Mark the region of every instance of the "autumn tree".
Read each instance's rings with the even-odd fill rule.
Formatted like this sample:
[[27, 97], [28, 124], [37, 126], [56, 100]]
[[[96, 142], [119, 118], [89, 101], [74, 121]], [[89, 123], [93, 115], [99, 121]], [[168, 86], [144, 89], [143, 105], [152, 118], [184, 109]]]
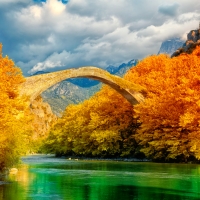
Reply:
[[49, 137], [46, 143], [46, 148], [51, 152], [57, 153], [58, 155], [67, 154], [73, 154], [78, 155], [106, 157], [115, 156], [122, 156], [133, 155], [135, 151], [135, 141], [133, 137], [133, 131], [135, 124], [133, 117], [133, 107], [130, 103], [114, 90], [107, 86], [104, 86], [101, 90], [88, 100], [78, 105], [71, 105], [67, 107], [62, 117], [51, 130]]
[[166, 55], [156, 55], [150, 56], [141, 61], [137, 66], [130, 69], [124, 78], [133, 83], [138, 84], [147, 90], [147, 95], [144, 102], [134, 106], [130, 105], [126, 100], [115, 91], [107, 86], [102, 88], [95, 96], [78, 105], [72, 105], [66, 108], [63, 116], [53, 128], [46, 143], [47, 149], [58, 154], [71, 154], [101, 156], [135, 156], [139, 151], [145, 154], [146, 157], [157, 161], [176, 161], [181, 162], [196, 161], [200, 161], [200, 61], [200, 48], [198, 45], [195, 50], [190, 54], [183, 53], [180, 56], [171, 58]]
[[133, 68], [126, 74], [125, 79], [144, 86], [148, 90], [148, 95], [145, 101], [138, 105], [134, 109], [142, 124], [140, 129], [136, 135], [136, 139], [146, 156], [154, 160], [167, 161], [173, 160], [187, 162], [187, 161], [200, 160], [200, 47], [197, 47], [192, 54], [181, 54], [180, 56], [171, 58], [166, 55], [151, 56], [146, 58]]
[[18, 98], [19, 86], [24, 80], [20, 69], [15, 66], [14, 62], [7, 57], [3, 57], [2, 52], [2, 45], [0, 45], [0, 92], [1, 90], [0, 97], [0, 171], [6, 168], [11, 166], [18, 160], [21, 153], [25, 151], [26, 147], [25, 143], [29, 139], [29, 135], [31, 132], [27, 124], [28, 120], [30, 120], [26, 116], [26, 111], [24, 104], [25, 99], [21, 98], [22, 99]]

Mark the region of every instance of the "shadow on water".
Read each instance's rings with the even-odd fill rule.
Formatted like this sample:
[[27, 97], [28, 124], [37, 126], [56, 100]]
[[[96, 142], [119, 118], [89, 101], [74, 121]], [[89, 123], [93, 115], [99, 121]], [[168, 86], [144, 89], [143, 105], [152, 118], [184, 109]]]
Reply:
[[115, 188], [118, 192], [117, 193], [113, 193], [111, 197], [107, 199], [130, 199], [153, 200], [199, 200], [199, 197], [193, 197], [192, 198], [193, 194], [189, 194], [186, 192], [180, 192], [179, 190], [167, 189], [159, 188], [143, 187], [139, 187], [130, 185], [128, 186], [120, 185]]
[[189, 194], [186, 192], [180, 193], [180, 191], [166, 189], [154, 188], [153, 189], [149, 187], [141, 187], [129, 185], [119, 185], [115, 187], [111, 187], [113, 186], [107, 188], [107, 192], [105, 194], [105, 190], [99, 187], [96, 191], [96, 195], [92, 194], [91, 188], [87, 185], [85, 185], [83, 189], [84, 191], [83, 198], [81, 199], [88, 200], [94, 199], [113, 200], [163, 200], [199, 200], [200, 198], [198, 197], [193, 197]]

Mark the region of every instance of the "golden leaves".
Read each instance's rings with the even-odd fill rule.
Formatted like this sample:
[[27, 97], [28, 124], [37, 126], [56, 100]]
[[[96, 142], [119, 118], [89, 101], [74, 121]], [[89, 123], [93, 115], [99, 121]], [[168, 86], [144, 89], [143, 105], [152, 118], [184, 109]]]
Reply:
[[28, 126], [24, 112], [25, 112], [24, 99], [19, 99], [18, 94], [19, 84], [23, 82], [24, 79], [19, 68], [14, 65], [14, 62], [7, 57], [3, 57], [2, 52], [2, 45], [0, 44], [0, 90], [1, 90], [0, 97], [0, 151], [2, 155], [0, 157], [0, 170], [5, 167], [12, 165], [14, 161], [18, 159], [20, 155], [24, 150], [25, 146], [25, 140], [26, 142], [29, 135], [24, 132], [28, 131]]
[[[64, 153], [73, 151], [77, 154], [92, 155], [117, 155], [118, 153], [122, 155], [127, 155], [134, 152], [136, 148], [141, 148], [141, 152], [145, 153], [147, 157], [158, 160], [177, 160], [183, 162], [194, 159], [200, 159], [200, 56], [200, 47], [198, 47], [191, 55], [183, 54], [178, 57], [171, 58], [165, 55], [151, 56], [146, 58], [130, 70], [124, 77], [127, 80], [132, 82], [135, 86], [140, 85], [147, 90], [147, 96], [145, 101], [133, 107], [117, 93], [105, 85], [98, 93], [88, 100], [76, 106], [69, 106], [62, 117], [52, 130], [48, 140], [52, 141], [51, 146], [54, 152]], [[132, 126], [134, 119], [138, 119], [141, 125], [139, 130], [134, 129]]]
[[194, 120], [195, 117], [193, 113], [188, 112], [184, 113], [184, 114], [180, 116], [180, 120], [178, 121], [180, 121], [179, 125], [183, 127], [185, 127], [189, 124], [192, 124]]
[[[61, 119], [59, 119], [57, 123], [51, 131], [49, 137], [47, 141], [55, 141], [50, 145], [45, 146], [49, 149], [53, 147], [54, 151], [61, 154], [73, 152], [77, 154], [101, 156], [114, 155], [122, 153], [121, 145], [122, 141], [120, 130], [126, 129], [132, 122], [133, 118], [133, 113], [132, 106], [130, 103], [114, 90], [108, 87], [109, 86], [104, 86], [101, 90], [88, 100], [78, 105], [72, 105], [67, 107]], [[62, 145], [62, 148], [59, 147]]]
[[[143, 145], [142, 148], [146, 155], [158, 159], [174, 159], [179, 158], [184, 159], [194, 155], [195, 145], [190, 148], [190, 143], [196, 139], [188, 136], [188, 134], [193, 131], [196, 132], [196, 135], [200, 134], [200, 56], [200, 47], [197, 47], [195, 51], [191, 54], [184, 54], [177, 57], [170, 58], [164, 55], [152, 56], [146, 58], [135, 67], [130, 70], [125, 77], [128, 80], [145, 87], [148, 91], [147, 98], [144, 103], [142, 103], [134, 107], [136, 113], [142, 123], [140, 131], [138, 131], [137, 138], [138, 142]], [[195, 153], [196, 159], [199, 159], [200, 154]], [[200, 140], [198, 142], [200, 146]]]

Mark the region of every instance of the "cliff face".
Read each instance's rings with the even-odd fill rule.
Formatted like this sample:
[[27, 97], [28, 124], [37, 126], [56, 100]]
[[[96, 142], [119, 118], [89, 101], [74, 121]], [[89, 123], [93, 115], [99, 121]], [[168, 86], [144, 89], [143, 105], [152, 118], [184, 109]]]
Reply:
[[48, 132], [53, 124], [57, 119], [56, 115], [54, 115], [49, 104], [45, 102], [43, 102], [43, 99], [39, 96], [33, 101], [30, 108], [33, 115], [33, 124], [32, 122], [34, 132], [33, 139], [34, 140], [45, 138], [48, 134]]
[[198, 44], [199, 46], [200, 44], [200, 29], [196, 30], [191, 30], [187, 35], [187, 39], [186, 41], [181, 48], [177, 49], [172, 55], [171, 57], [172, 57], [180, 55], [180, 54], [185, 52], [186, 53], [192, 53], [192, 52]]
[[194, 43], [198, 42], [196, 43], [200, 43], [200, 29], [196, 30], [193, 30], [189, 32], [187, 36], [187, 39], [186, 44], [187, 42], [192, 43], [193, 42]]

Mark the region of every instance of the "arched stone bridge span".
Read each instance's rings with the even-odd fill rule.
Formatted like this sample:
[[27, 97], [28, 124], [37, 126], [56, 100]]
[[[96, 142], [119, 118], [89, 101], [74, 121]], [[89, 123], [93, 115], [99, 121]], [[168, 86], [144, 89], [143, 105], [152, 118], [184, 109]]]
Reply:
[[133, 105], [141, 102], [144, 101], [144, 88], [138, 85], [132, 83], [120, 77], [113, 75], [106, 71], [97, 67], [87, 66], [88, 67], [83, 67], [75, 69], [69, 69], [50, 73], [27, 77], [25, 82], [21, 85], [20, 95], [25, 95], [30, 97], [30, 103], [39, 95], [46, 90], [52, 86], [60, 82], [69, 78], [81, 77], [85, 77], [100, 81], [108, 85], [117, 91]]

